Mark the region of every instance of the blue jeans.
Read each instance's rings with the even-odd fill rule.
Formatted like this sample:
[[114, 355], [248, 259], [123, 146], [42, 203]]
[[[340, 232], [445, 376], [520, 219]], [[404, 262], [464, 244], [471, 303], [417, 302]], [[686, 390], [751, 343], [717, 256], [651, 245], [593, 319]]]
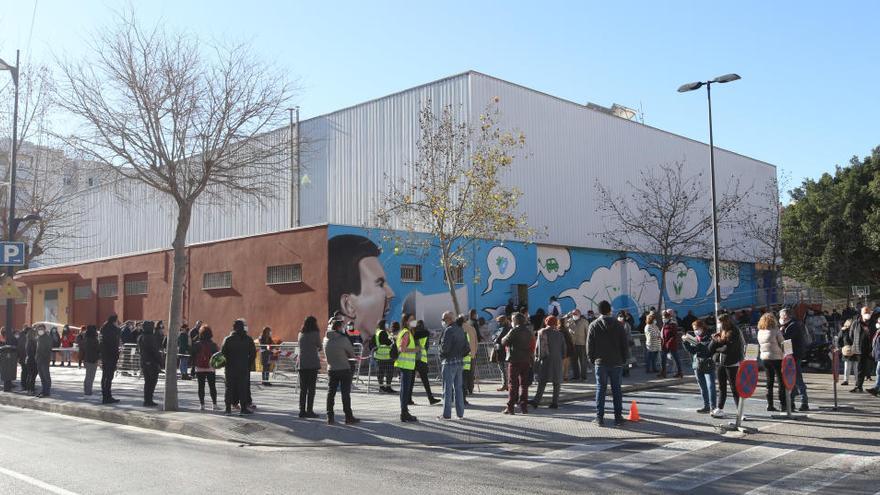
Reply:
[[443, 417], [447, 418], [451, 418], [451, 408], [454, 401], [457, 417], [462, 418], [464, 414], [463, 375], [463, 364], [443, 362], [442, 365], [443, 390], [444, 403], [443, 410]]
[[659, 371], [657, 368], [657, 359], [659, 352], [657, 351], [647, 351], [646, 356], [646, 373], [655, 373]]
[[792, 392], [792, 404], [794, 404], [794, 400], [795, 392], [801, 396], [801, 405], [808, 405], [808, 398], [806, 385], [804, 381], [800, 362], [795, 358], [796, 368], [796, 384]]
[[400, 369], [400, 389], [399, 393], [401, 412], [402, 415], [409, 414], [408, 407], [411, 397], [412, 390], [414, 382], [415, 374], [415, 370]]
[[615, 418], [622, 418], [622, 397], [621, 384], [622, 366], [612, 366], [596, 365], [595, 368], [597, 389], [596, 390], [596, 417], [601, 419], [604, 415], [605, 397], [609, 379], [611, 383]]
[[875, 383], [874, 390], [880, 392], [880, 361], [877, 361], [875, 371]]
[[713, 369], [706, 373], [694, 372], [699, 385], [704, 405], [704, 407], [714, 410], [717, 406], [716, 385], [716, 372], [713, 366]]
[[681, 362], [679, 357], [678, 350], [673, 351], [667, 351], [662, 353], [661, 360], [661, 372], [665, 375], [667, 371], [667, 363], [668, 359], [672, 359], [676, 366], [676, 374], [682, 374]]
[[188, 368], [189, 358], [188, 356], [180, 356], [179, 359], [179, 369], [181, 376], [181, 377], [186, 376], [188, 372]]

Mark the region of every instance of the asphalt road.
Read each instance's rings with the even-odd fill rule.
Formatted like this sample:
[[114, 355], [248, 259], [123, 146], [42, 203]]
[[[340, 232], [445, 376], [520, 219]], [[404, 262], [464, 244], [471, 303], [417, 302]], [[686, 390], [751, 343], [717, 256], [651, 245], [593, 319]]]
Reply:
[[[708, 433], [705, 425], [722, 422], [693, 412], [700, 404], [692, 383], [673, 389], [632, 394], [641, 404], [647, 421], [664, 421], [676, 426], [675, 435], [638, 432], [637, 424], [629, 427], [636, 434], [621, 435], [612, 428], [579, 442], [451, 445], [431, 448], [416, 445], [334, 446], [286, 448], [244, 446], [0, 406], [0, 494], [89, 494], [362, 493], [390, 494], [435, 493], [695, 493], [823, 493], [829, 490], [850, 495], [880, 493], [880, 400], [864, 395], [842, 397], [859, 408], [847, 413], [814, 412], [801, 421], [779, 421], [760, 411], [759, 400], [750, 401], [748, 424], [761, 430], [755, 435]], [[584, 403], [567, 404], [558, 413], [590, 420]], [[827, 394], [813, 393], [814, 407], [827, 402]]]

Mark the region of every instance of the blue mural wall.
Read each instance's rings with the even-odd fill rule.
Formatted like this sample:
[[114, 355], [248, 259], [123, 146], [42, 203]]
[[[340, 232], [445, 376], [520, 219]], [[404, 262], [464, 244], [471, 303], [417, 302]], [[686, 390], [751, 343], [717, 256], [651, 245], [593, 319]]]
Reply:
[[[487, 320], [502, 311], [510, 298], [516, 299], [520, 291], [526, 294], [530, 312], [546, 307], [551, 296], [557, 296], [564, 312], [578, 308], [584, 312], [595, 308], [602, 299], [610, 300], [615, 310], [626, 309], [636, 315], [658, 303], [661, 291], [659, 270], [649, 267], [640, 254], [511, 242], [495, 242], [477, 241], [465, 255], [464, 283], [455, 287], [462, 312], [475, 307]], [[330, 278], [330, 311], [347, 306], [348, 312], [368, 315], [366, 319], [351, 314], [359, 329], [371, 331], [376, 322], [368, 322], [377, 314], [384, 314], [390, 320], [397, 320], [404, 311], [425, 320], [429, 327], [438, 328], [441, 312], [452, 309], [451, 300], [439, 262], [439, 253], [433, 249], [425, 249], [430, 237], [406, 234], [390, 235], [387, 231], [332, 225], [327, 228], [331, 246], [329, 264], [342, 266], [346, 259], [334, 259], [333, 239], [367, 240], [379, 248], [378, 264], [384, 272], [381, 277], [384, 281], [383, 308], [378, 308], [377, 298], [357, 298], [357, 304], [345, 304], [345, 291], [334, 290], [335, 279]], [[663, 292], [664, 306], [677, 309], [681, 315], [692, 309], [696, 315], [709, 314], [713, 309], [713, 287], [710, 261], [690, 259], [669, 271]], [[720, 265], [722, 306], [732, 309], [755, 305], [757, 292], [754, 264], [724, 262]], [[400, 280], [400, 269], [403, 264], [421, 265], [422, 282], [404, 282]], [[342, 292], [343, 305], [338, 301]]]

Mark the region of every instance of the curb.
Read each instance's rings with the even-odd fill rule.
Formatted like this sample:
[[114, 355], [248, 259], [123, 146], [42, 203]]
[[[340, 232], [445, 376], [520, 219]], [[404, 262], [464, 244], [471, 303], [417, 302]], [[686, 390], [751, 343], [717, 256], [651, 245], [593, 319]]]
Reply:
[[[684, 384], [685, 382], [681, 379], [665, 379], [661, 381], [659, 380], [650, 381], [642, 383], [630, 385], [623, 385], [621, 388], [623, 394], [639, 392], [649, 390], [669, 388]], [[563, 394], [560, 398], [560, 402], [567, 403], [583, 400], [591, 400], [595, 398], [595, 387], [590, 392], [567, 395]], [[611, 393], [609, 385], [606, 395]]]
[[138, 411], [122, 411], [110, 406], [105, 408], [48, 398], [38, 398], [8, 393], [0, 393], [0, 405], [15, 407], [59, 414], [166, 432], [212, 440], [247, 443], [247, 441], [220, 434], [214, 430], [191, 422], [173, 418], [168, 418]]

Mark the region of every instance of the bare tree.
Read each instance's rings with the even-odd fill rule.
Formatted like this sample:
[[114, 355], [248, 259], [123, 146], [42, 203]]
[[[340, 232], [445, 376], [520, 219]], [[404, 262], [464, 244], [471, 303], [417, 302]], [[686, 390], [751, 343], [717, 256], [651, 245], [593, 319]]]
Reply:
[[745, 242], [736, 243], [735, 247], [738, 253], [767, 266], [773, 277], [771, 287], [767, 288], [768, 305], [770, 293], [775, 290], [781, 271], [782, 258], [781, 237], [782, 233], [781, 222], [783, 206], [780, 200], [781, 192], [787, 189], [790, 179], [790, 175], [781, 170], [778, 176], [774, 175], [768, 182], [756, 188], [752, 196], [751, 204], [736, 221], [740, 234]]
[[[638, 252], [648, 265], [659, 270], [661, 275], [658, 309], [662, 309], [667, 273], [674, 267], [690, 258], [709, 258], [711, 251], [711, 232], [712, 213], [702, 192], [707, 190], [701, 173], [685, 176], [683, 161], [641, 170], [639, 184], [625, 183], [630, 191], [628, 196], [614, 193], [597, 180], [594, 186], [600, 198], [600, 209], [607, 219], [605, 232], [598, 234], [613, 248], [623, 251]], [[719, 225], [726, 224], [739, 207], [746, 195], [740, 192], [738, 181], [732, 179], [728, 184], [728, 190], [717, 202]]]
[[[420, 138], [417, 143], [417, 158], [409, 164], [403, 178], [386, 176], [388, 191], [376, 213], [379, 224], [391, 231], [396, 230], [411, 234], [424, 254], [432, 247], [440, 251], [440, 263], [456, 313], [462, 312], [455, 290], [457, 272], [465, 267], [465, 255], [478, 239], [494, 240], [506, 238], [529, 239], [535, 235], [534, 230], [528, 227], [525, 215], [516, 211], [521, 192], [515, 188], [505, 187], [502, 181], [505, 173], [513, 164], [517, 154], [525, 146], [525, 135], [500, 128], [499, 113], [494, 103], [489, 105], [476, 126], [457, 120], [452, 106], [446, 106], [436, 115], [429, 100], [419, 113]], [[428, 237], [419, 237], [417, 233], [428, 233]]]
[[[29, 266], [32, 260], [51, 261], [53, 249], [70, 244], [66, 241], [79, 236], [77, 223], [82, 219], [82, 211], [69, 207], [71, 189], [65, 187], [63, 175], [69, 161], [59, 149], [53, 149], [48, 117], [54, 106], [54, 82], [48, 67], [38, 64], [27, 64], [22, 66], [19, 82], [21, 86], [18, 141], [16, 145], [18, 164], [16, 199], [16, 217], [35, 216], [39, 218], [16, 223], [13, 237], [27, 244], [25, 266]], [[8, 231], [8, 186], [0, 189], [0, 228], [4, 234]], [[0, 131], [6, 136], [11, 128], [11, 112], [0, 114]], [[8, 184], [10, 180], [11, 168], [3, 167], [2, 181]], [[4, 93], [0, 91], [0, 100], [11, 101]]]
[[[247, 44], [205, 50], [205, 43], [185, 34], [168, 32], [158, 25], [148, 29], [138, 23], [133, 15], [127, 15], [108, 31], [96, 35], [91, 45], [92, 53], [83, 61], [61, 64], [62, 82], [60, 104], [80, 121], [81, 127], [79, 134], [65, 139], [66, 143], [124, 180], [142, 182], [175, 203], [177, 210], [177, 222], [172, 244], [174, 254], [166, 370], [174, 370], [177, 363], [176, 335], [181, 323], [182, 297], [187, 265], [185, 243], [196, 201], [213, 195], [228, 204], [248, 197], [262, 199], [272, 195], [271, 180], [288, 167], [289, 142], [283, 138], [288, 132], [267, 132], [284, 124], [285, 109], [294, 89], [277, 69], [257, 60]], [[177, 410], [178, 404], [175, 372], [166, 373], [165, 410]]]

